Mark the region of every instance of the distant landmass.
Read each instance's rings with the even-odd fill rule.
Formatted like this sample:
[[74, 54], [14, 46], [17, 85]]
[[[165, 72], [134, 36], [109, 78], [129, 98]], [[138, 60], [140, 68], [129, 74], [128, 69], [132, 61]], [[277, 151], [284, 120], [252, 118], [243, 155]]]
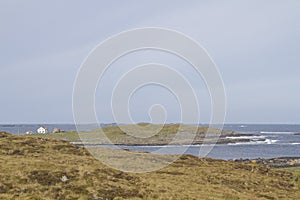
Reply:
[[[115, 126], [107, 126], [92, 131], [76, 132], [48, 133], [50, 134], [33, 134], [32, 137], [40, 137], [53, 138], [65, 140], [78, 144], [86, 144], [90, 145], [97, 144], [107, 144], [107, 137], [114, 145], [155, 145], [178, 144], [182, 145], [187, 144], [215, 144], [213, 143], [223, 144], [241, 142], [249, 142], [251, 139], [239, 137], [236, 136], [247, 136], [247, 134], [238, 133], [238, 132], [230, 130], [221, 130], [211, 127], [197, 126], [193, 126], [177, 124], [165, 124], [163, 125], [142, 123], [144, 124]], [[102, 131], [105, 135], [101, 135]]]

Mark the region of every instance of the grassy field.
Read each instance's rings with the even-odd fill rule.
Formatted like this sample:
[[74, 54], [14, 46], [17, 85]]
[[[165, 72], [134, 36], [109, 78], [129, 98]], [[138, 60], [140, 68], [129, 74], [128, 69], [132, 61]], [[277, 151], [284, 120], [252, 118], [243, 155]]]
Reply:
[[[60, 140], [34, 137], [16, 136], [0, 132], [0, 199], [70, 199], [197, 199], [300, 199], [300, 174], [279, 170], [275, 170], [252, 163], [241, 163], [183, 155], [175, 162], [162, 169], [146, 173], [126, 173], [111, 168], [103, 164], [90, 155], [85, 149]], [[149, 159], [149, 163], [140, 163], [141, 166], [153, 163], [162, 158], [158, 155], [136, 152], [140, 158], [144, 156]], [[113, 156], [119, 155], [117, 150], [110, 150]]]

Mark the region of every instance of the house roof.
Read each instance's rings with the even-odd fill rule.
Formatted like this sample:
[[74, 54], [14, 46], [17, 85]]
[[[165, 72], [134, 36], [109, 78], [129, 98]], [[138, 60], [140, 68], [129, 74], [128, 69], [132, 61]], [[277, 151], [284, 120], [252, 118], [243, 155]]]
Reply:
[[44, 129], [48, 129], [46, 127], [42, 126], [37, 129], [39, 129], [43, 128]]

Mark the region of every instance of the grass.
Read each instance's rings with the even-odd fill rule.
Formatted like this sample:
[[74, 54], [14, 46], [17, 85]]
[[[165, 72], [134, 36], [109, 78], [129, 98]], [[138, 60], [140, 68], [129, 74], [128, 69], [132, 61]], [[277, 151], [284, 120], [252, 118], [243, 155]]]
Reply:
[[[164, 168], [156, 171], [145, 173], [127, 173], [110, 168], [93, 157], [86, 149], [72, 145], [65, 141], [45, 138], [16, 136], [0, 132], [0, 199], [44, 199], [48, 200], [57, 199], [144, 199], [300, 199], [300, 174], [279, 170], [275, 170], [253, 163], [241, 163], [183, 155], [178, 160]], [[132, 159], [138, 160], [134, 163], [138, 167], [147, 166], [165, 158], [157, 155], [135, 152], [136, 157], [122, 156], [118, 150], [110, 150], [98, 148], [98, 151], [108, 151], [106, 156], [118, 160], [117, 164], [131, 163]], [[145, 157], [147, 162], [138, 161], [141, 157]]]
[[296, 174], [300, 175], [300, 167], [291, 167], [287, 168], [282, 168], [282, 169]]

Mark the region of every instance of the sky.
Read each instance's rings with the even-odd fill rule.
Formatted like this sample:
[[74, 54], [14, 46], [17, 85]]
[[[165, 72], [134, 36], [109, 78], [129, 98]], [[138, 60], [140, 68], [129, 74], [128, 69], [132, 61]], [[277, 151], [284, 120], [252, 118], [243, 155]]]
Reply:
[[[178, 31], [191, 37], [203, 46], [217, 65], [223, 80], [226, 91], [227, 102], [225, 123], [300, 123], [300, 89], [300, 28], [299, 24], [300, 14], [300, 0], [234, 1], [176, 1], [172, 0], [158, 1], [133, 0], [129, 1], [60, 1], [56, 0], [50, 1], [26, 0], [28, 1], [1, 0], [0, 7], [0, 124], [13, 123], [73, 123], [72, 104], [72, 96], [74, 81], [82, 63], [95, 46], [114, 34], [131, 29], [146, 27], [160, 27]], [[110, 71], [103, 80], [107, 86], [103, 88], [98, 87], [96, 97], [96, 111], [100, 123], [114, 122], [110, 106], [110, 94], [113, 84], [124, 71], [137, 64], [152, 62], [166, 63], [185, 74], [196, 91], [199, 102], [202, 123], [209, 122], [211, 115], [210, 99], [203, 80], [195, 75], [188, 65], [177, 57], [161, 52], [146, 51], [135, 53], [114, 63]], [[152, 104], [161, 103], [168, 112], [167, 122], [178, 122], [180, 113], [178, 103], [169, 92], [156, 86], [149, 86], [138, 91], [133, 95], [130, 105], [133, 119], [137, 122], [149, 120], [148, 111]]]

